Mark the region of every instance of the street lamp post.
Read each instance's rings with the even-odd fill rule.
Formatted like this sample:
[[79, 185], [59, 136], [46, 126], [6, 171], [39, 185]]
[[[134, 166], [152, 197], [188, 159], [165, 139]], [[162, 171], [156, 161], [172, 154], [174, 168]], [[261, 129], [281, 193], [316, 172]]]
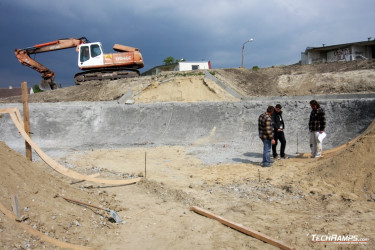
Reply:
[[242, 63], [241, 68], [244, 68], [244, 48], [246, 43], [251, 42], [255, 39], [251, 38], [249, 40], [244, 43], [243, 42], [242, 51]]

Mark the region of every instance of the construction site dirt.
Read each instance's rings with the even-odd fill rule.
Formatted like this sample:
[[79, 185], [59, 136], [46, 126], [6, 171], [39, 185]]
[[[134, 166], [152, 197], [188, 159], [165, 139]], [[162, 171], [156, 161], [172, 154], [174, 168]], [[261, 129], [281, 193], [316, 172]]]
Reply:
[[[177, 132], [171, 133], [167, 129], [183, 127], [176, 120], [181, 119], [175, 114], [155, 114], [155, 127], [159, 122], [165, 125], [155, 137], [150, 131], [129, 131], [130, 135], [148, 134], [153, 139], [140, 139], [131, 143], [122, 138], [123, 144], [103, 135], [101, 145], [90, 142], [90, 146], [62, 145], [64, 140], [70, 142], [69, 133], [64, 132], [66, 138], [58, 138], [55, 145], [35, 128], [31, 136], [48, 154], [49, 144], [54, 146], [53, 159], [68, 169], [85, 175], [117, 180], [121, 179], [142, 178], [136, 184], [116, 186], [72, 179], [53, 170], [34, 153], [32, 163], [25, 158], [21, 149], [24, 142], [13, 125], [7, 113], [0, 118], [0, 186], [0, 202], [5, 209], [12, 210], [12, 199], [17, 195], [20, 213], [18, 221], [0, 212], [0, 248], [5, 249], [54, 249], [84, 246], [99, 249], [278, 249], [274, 245], [226, 226], [215, 220], [191, 211], [192, 206], [198, 207], [283, 243], [287, 248], [306, 249], [373, 249], [375, 237], [375, 123], [370, 121], [374, 119], [375, 65], [373, 61], [355, 61], [302, 66], [298, 65], [282, 66], [260, 69], [214, 69], [209, 71], [219, 82], [207, 78], [206, 72], [170, 72], [159, 75], [104, 82], [92, 82], [29, 96], [31, 123], [36, 123], [36, 109], [45, 109], [49, 102], [54, 108], [67, 101], [72, 106], [108, 103], [108, 110], [118, 111], [134, 105], [133, 112], [154, 113], [158, 110], [188, 110], [190, 106], [178, 106], [182, 103], [191, 104], [194, 109], [201, 104], [216, 113], [215, 105], [219, 105], [222, 123], [215, 128], [212, 116], [207, 113], [210, 124], [196, 128], [199, 132], [180, 137]], [[233, 130], [224, 136], [223, 130], [234, 127], [221, 125], [238, 122], [232, 117], [237, 114], [247, 127], [255, 130], [250, 132], [256, 135], [256, 118], [267, 105], [275, 100], [288, 102], [286, 110], [308, 119], [310, 110], [308, 104], [311, 97], [322, 101], [329, 109], [331, 133], [339, 129], [341, 146], [331, 143], [324, 149], [322, 158], [310, 158], [308, 148], [296, 147], [295, 130], [287, 135], [287, 159], [276, 160], [270, 168], [260, 167], [261, 156], [260, 139], [251, 136], [241, 127], [239, 132]], [[333, 123], [341, 118], [333, 111], [337, 106], [345, 116], [353, 112], [353, 126]], [[21, 105], [21, 97], [0, 98], [0, 109]], [[352, 96], [353, 105], [346, 101], [328, 101], [331, 95], [336, 97], [342, 95], [364, 96], [360, 104]], [[25, 224], [46, 236], [59, 240], [55, 243], [34, 235], [19, 224]], [[101, 116], [87, 126], [94, 131], [93, 125], [108, 117], [85, 109], [83, 116]], [[285, 118], [286, 128], [301, 121], [288, 114]], [[69, 130], [77, 130], [89, 137], [91, 133], [83, 131], [84, 123], [70, 126]], [[46, 118], [50, 125], [57, 123], [50, 117], [67, 114], [52, 111]], [[102, 208], [91, 207], [68, 201], [60, 196]], [[126, 133], [114, 119], [114, 130]], [[362, 117], [357, 110], [342, 111], [360, 107], [366, 113]], [[113, 212], [122, 219], [122, 223], [115, 223]], [[354, 122], [364, 117], [369, 121], [364, 124]], [[359, 126], [364, 126], [353, 133], [345, 131]], [[201, 123], [189, 117], [192, 125]], [[158, 121], [156, 117], [165, 115], [164, 121]], [[301, 128], [308, 130], [307, 124], [300, 124]], [[248, 113], [253, 121], [245, 120]], [[244, 147], [235, 146], [241, 143], [241, 135]], [[307, 106], [297, 106], [305, 101]], [[214, 134], [221, 134], [220, 141]], [[254, 140], [254, 147], [247, 140]], [[231, 141], [230, 134], [237, 137]], [[139, 116], [137, 122], [144, 121]], [[73, 244], [66, 247], [62, 243]]]

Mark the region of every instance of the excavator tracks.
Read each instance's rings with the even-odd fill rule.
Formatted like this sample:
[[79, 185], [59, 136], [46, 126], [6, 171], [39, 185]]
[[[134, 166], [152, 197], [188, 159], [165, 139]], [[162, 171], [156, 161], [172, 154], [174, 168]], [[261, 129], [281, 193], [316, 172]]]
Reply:
[[126, 68], [119, 68], [115, 69], [111, 68], [112, 69], [104, 70], [102, 69], [86, 71], [78, 73], [74, 76], [74, 80], [77, 85], [79, 85], [87, 81], [98, 80], [104, 80], [108, 79], [111, 80], [115, 80], [123, 78], [129, 78], [136, 77], [140, 76], [140, 72], [136, 69]]

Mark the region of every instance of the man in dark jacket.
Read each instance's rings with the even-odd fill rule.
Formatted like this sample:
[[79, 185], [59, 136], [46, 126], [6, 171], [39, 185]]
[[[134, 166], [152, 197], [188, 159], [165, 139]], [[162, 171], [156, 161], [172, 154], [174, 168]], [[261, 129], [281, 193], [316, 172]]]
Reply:
[[326, 123], [325, 111], [321, 108], [319, 103], [315, 100], [311, 100], [310, 103], [312, 110], [310, 114], [309, 122], [310, 140], [310, 146], [312, 155], [311, 156], [312, 158], [321, 157], [322, 155], [322, 141], [319, 140], [319, 135], [323, 133], [325, 129]]
[[258, 126], [259, 136], [263, 143], [263, 156], [262, 167], [270, 167], [271, 165], [270, 153], [271, 149], [271, 145], [275, 143], [274, 139], [273, 138], [273, 127], [272, 120], [271, 116], [274, 111], [274, 107], [270, 105], [267, 109], [266, 113], [261, 114], [258, 119]]
[[[285, 152], [286, 142], [284, 132], [285, 126], [284, 121], [282, 115], [282, 110], [281, 112], [282, 106], [278, 103], [275, 107], [275, 111], [272, 115], [272, 117], [274, 133], [275, 144], [272, 145], [272, 151], [274, 159], [278, 159], [282, 158], [287, 159], [287, 155], [286, 157]], [[280, 150], [280, 158], [277, 153], [277, 146], [279, 140], [281, 144]]]

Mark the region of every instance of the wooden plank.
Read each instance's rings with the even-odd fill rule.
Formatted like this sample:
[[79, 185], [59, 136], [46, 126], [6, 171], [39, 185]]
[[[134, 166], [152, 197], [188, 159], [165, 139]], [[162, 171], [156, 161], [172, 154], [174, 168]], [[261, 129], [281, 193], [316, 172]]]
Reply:
[[217, 220], [221, 223], [227, 226], [237, 230], [241, 232], [254, 237], [265, 242], [286, 250], [296, 249], [292, 247], [291, 247], [280, 241], [272, 238], [266, 235], [251, 229], [247, 228], [246, 228], [240, 224], [235, 223], [216, 215], [208, 211], [198, 207], [194, 206], [193, 205], [190, 209], [190, 210], [210, 218]]
[[24, 127], [23, 120], [18, 108], [15, 108], [14, 113], [15, 113], [19, 123], [20, 123], [22, 127]]
[[[21, 83], [22, 97], [23, 108], [24, 120], [24, 129], [27, 135], [30, 137], [30, 123], [29, 114], [28, 97], [28, 93], [27, 82], [23, 82]], [[32, 153], [31, 146], [26, 140], [25, 143], [26, 158], [32, 161]]]
[[0, 109], [0, 113], [8, 113], [13, 112], [18, 108], [2, 108], [4, 109]]
[[122, 185], [135, 183], [141, 180], [141, 178], [137, 178], [124, 180], [112, 180], [96, 178], [80, 174], [65, 167], [55, 161], [42, 151], [31, 139], [26, 133], [21, 126], [19, 122], [17, 122], [17, 118], [15, 114], [11, 113], [10, 115], [14, 123], [19, 131], [26, 141], [28, 141], [34, 150], [36, 151], [43, 161], [45, 161], [47, 164], [58, 172], [72, 178], [89, 181], [97, 183], [109, 184], [114, 185]]
[[58, 163], [51, 158], [40, 149], [31, 139], [26, 133], [22, 125], [20, 118], [19, 112], [17, 108], [9, 108], [5, 109], [0, 109], [0, 113], [9, 113], [12, 120], [15, 125], [20, 133], [23, 137], [32, 147], [35, 151], [45, 163], [51, 167], [56, 171], [64, 175], [74, 179], [84, 180], [96, 183], [108, 184], [113, 185], [125, 185], [132, 184], [138, 182], [142, 180], [142, 178], [138, 178], [118, 180], [105, 179], [99, 178], [95, 178], [95, 176], [89, 176], [81, 174], [69, 169]]

